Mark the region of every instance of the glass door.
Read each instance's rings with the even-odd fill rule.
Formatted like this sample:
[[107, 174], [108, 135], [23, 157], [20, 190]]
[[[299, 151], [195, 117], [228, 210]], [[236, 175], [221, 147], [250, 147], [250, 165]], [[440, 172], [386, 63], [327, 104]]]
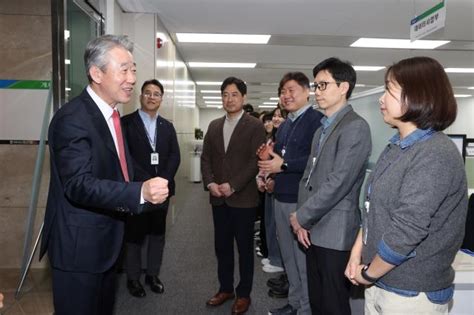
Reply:
[[65, 102], [80, 94], [88, 82], [83, 59], [84, 51], [87, 44], [91, 39], [95, 38], [103, 33], [103, 29], [104, 22], [101, 13], [87, 2], [82, 0], [66, 0], [65, 9], [65, 40], [64, 44], [65, 50]]

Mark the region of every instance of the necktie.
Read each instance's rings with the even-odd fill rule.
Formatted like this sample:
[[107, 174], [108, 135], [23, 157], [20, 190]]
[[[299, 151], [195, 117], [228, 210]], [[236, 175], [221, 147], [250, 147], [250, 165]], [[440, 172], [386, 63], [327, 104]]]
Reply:
[[123, 138], [120, 121], [120, 117], [118, 111], [114, 110], [112, 117], [117, 141], [119, 158], [122, 171], [124, 177], [126, 182], [129, 182], [129, 177], [126, 160], [125, 155], [124, 143]]

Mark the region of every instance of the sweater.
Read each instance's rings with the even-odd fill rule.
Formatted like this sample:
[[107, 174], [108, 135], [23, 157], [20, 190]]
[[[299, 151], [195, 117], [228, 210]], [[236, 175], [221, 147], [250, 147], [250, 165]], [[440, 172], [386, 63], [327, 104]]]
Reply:
[[443, 132], [436, 132], [429, 137], [406, 144], [390, 143], [380, 157], [368, 181], [365, 194], [370, 202], [369, 211], [362, 211], [366, 235], [366, 242], [363, 247], [362, 259], [364, 264], [370, 263], [377, 253], [389, 250], [399, 262], [396, 267], [378, 280], [384, 285], [403, 290], [426, 292], [441, 290], [450, 286], [454, 279], [454, 271], [451, 265], [462, 241], [467, 210], [467, 183], [463, 160], [453, 142]]

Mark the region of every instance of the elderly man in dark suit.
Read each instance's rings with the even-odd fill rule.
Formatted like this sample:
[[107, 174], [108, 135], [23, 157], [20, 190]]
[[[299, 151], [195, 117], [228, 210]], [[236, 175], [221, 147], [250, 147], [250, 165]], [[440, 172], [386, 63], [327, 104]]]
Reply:
[[[141, 108], [134, 112], [122, 118], [125, 136], [129, 145], [131, 156], [137, 164], [134, 180], [142, 181], [158, 176], [168, 179], [169, 197], [174, 196], [175, 186], [174, 178], [180, 163], [180, 153], [176, 133], [172, 123], [162, 117], [158, 113], [164, 92], [162, 83], [154, 79], [143, 82], [140, 98]], [[165, 242], [166, 219], [169, 203], [169, 198], [165, 203], [151, 206], [149, 212], [127, 218], [125, 233], [126, 247], [126, 261], [127, 287], [131, 295], [138, 297], [144, 297], [146, 293], [139, 280], [141, 273], [141, 251], [145, 238], [149, 239], [146, 252], [147, 260], [147, 265], [145, 281], [154, 293], [164, 293], [164, 286], [158, 277], [160, 270]]]
[[103, 315], [112, 314], [115, 290], [115, 277], [114, 266], [121, 250], [124, 231], [124, 217], [129, 214], [138, 213], [144, 209], [143, 202], [162, 203], [168, 196], [168, 180], [158, 177], [142, 182], [130, 182], [133, 172], [130, 155], [122, 134], [119, 115], [116, 109], [117, 104], [129, 102], [136, 79], [136, 69], [132, 54], [133, 44], [124, 36], [105, 35], [89, 42], [84, 55], [89, 83], [88, 87], [78, 96], [58, 110], [51, 122], [48, 136], [50, 151], [51, 174], [40, 257], [47, 251], [52, 268], [53, 295], [55, 315]]
[[350, 283], [344, 276], [351, 249], [360, 226], [359, 196], [366, 169], [366, 164], [371, 151], [371, 136], [369, 126], [365, 120], [354, 111], [347, 101], [350, 97], [356, 82], [356, 73], [351, 65], [336, 58], [329, 58], [318, 64], [313, 70], [315, 95], [319, 106], [324, 112], [325, 116], [322, 120], [322, 125], [314, 134], [311, 151], [303, 176], [299, 184], [297, 211], [291, 214], [290, 222], [301, 244], [307, 248], [306, 260], [307, 266], [308, 289], [312, 314], [351, 314], [349, 299]]
[[[232, 314], [243, 314], [248, 310], [250, 303], [250, 293], [252, 288], [254, 263], [253, 248], [253, 229], [257, 205], [259, 200], [255, 177], [258, 172], [256, 151], [265, 140], [265, 131], [262, 123], [257, 119], [249, 115], [244, 115], [243, 107], [246, 97], [246, 84], [241, 80], [234, 77], [228, 77], [221, 86], [222, 103], [227, 115], [211, 122], [204, 140], [201, 164], [204, 186], [210, 193], [210, 202], [212, 206], [215, 232], [215, 249], [218, 265], [218, 277], [220, 285], [219, 292], [206, 302], [208, 306], [217, 306], [237, 296], [232, 308]], [[236, 240], [239, 255], [240, 284], [234, 289], [233, 277], [234, 273], [234, 238]]]

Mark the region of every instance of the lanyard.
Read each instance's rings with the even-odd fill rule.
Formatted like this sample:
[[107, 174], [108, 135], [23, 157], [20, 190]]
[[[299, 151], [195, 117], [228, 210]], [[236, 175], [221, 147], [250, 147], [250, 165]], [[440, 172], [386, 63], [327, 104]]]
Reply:
[[156, 152], [157, 134], [157, 127], [158, 123], [156, 121], [155, 128], [154, 140], [152, 141], [151, 137], [146, 126], [144, 122], [142, 121], [144, 126], [145, 132], [148, 140], [153, 150], [153, 152]]

